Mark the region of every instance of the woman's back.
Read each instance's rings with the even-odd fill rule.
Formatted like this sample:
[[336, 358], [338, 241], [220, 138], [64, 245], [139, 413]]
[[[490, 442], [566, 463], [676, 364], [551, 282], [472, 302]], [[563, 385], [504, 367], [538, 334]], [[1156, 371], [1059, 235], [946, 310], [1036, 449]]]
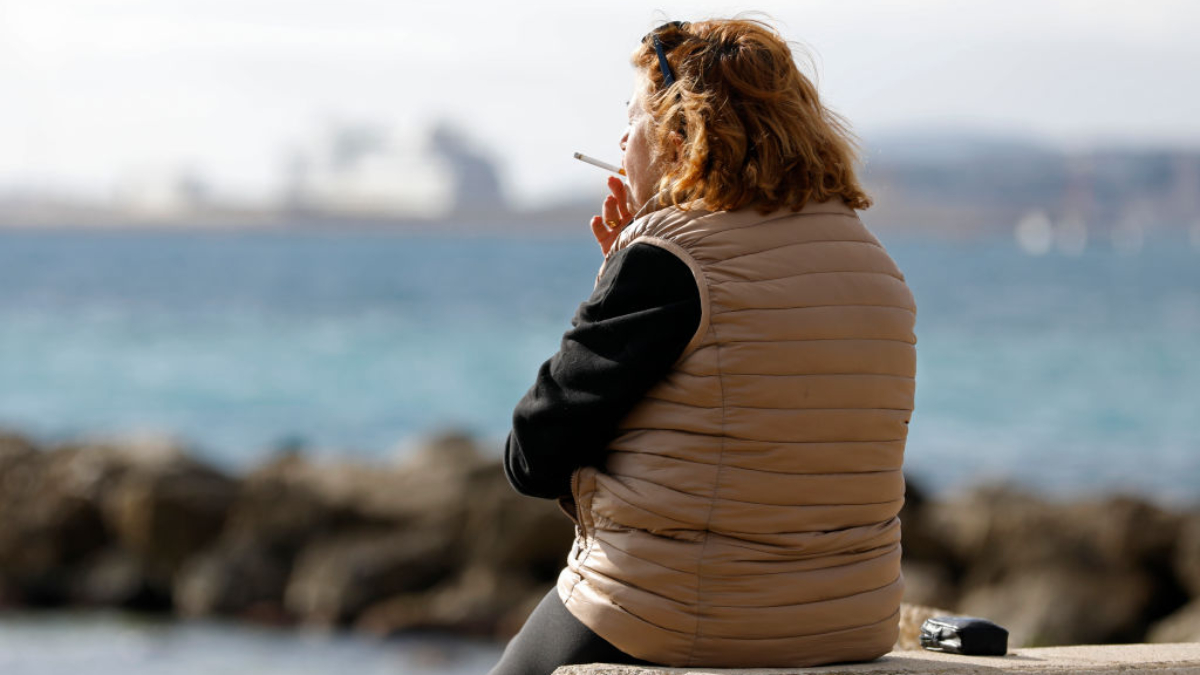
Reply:
[[582, 468], [574, 482], [582, 534], [557, 587], [566, 607], [585, 624], [630, 655], [677, 666], [796, 666], [876, 658], [894, 644], [901, 592], [898, 512], [903, 502], [902, 452], [913, 403], [915, 364], [913, 300], [898, 269], [850, 208], [837, 201], [763, 215], [749, 209], [718, 213], [665, 209], [638, 220], [623, 232], [617, 248], [638, 243], [667, 247], [689, 264], [701, 290], [703, 314], [697, 333], [676, 365], [622, 421], [602, 469]]

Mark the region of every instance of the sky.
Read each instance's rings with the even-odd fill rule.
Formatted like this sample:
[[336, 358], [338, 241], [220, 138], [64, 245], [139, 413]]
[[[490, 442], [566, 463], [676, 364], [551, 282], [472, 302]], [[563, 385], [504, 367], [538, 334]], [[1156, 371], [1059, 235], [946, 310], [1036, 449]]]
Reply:
[[252, 199], [279, 192], [288, 155], [311, 144], [335, 124], [370, 124], [410, 134], [444, 119], [459, 128], [499, 165], [505, 192], [518, 206], [540, 206], [585, 188], [603, 192], [603, 172], [570, 159], [577, 150], [615, 163], [633, 76], [627, 58], [643, 34], [665, 20], [719, 17], [759, 9], [792, 41], [825, 98], [868, 142], [873, 134], [935, 129], [1028, 135], [1055, 145], [1140, 144], [1200, 147], [1200, 4], [1190, 0], [925, 0], [870, 2], [854, 0], [762, 1], [752, 5], [723, 2], [552, 1], [242, 0], [0, 0], [0, 192], [50, 190], [104, 196], [135, 174], [186, 168], [205, 176], [219, 195]]

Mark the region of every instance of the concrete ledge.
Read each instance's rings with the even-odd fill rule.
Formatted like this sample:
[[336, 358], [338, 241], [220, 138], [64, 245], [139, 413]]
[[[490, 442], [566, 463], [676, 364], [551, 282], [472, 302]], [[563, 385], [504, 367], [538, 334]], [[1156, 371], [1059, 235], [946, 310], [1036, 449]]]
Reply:
[[1015, 650], [1004, 657], [970, 657], [923, 651], [896, 651], [872, 663], [827, 666], [803, 669], [721, 669], [638, 667], [623, 665], [596, 664], [569, 666], [558, 668], [553, 675], [791, 675], [1003, 675], [1010, 673], [1021, 675], [1108, 674], [1137, 675], [1143, 673], [1158, 675], [1200, 675], [1200, 643], [1154, 644], [1054, 647]]

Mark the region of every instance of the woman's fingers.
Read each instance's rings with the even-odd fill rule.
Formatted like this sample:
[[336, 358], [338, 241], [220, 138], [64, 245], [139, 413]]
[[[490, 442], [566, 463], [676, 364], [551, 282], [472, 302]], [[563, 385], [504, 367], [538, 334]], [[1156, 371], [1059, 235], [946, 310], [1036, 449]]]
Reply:
[[629, 208], [629, 201], [627, 188], [624, 182], [615, 177], [609, 177], [608, 182], [609, 189], [616, 201], [619, 216], [622, 223], [626, 223], [632, 219], [632, 214]]
[[603, 244], [603, 240], [608, 238], [610, 234], [608, 230], [605, 226], [601, 217], [599, 216], [594, 216], [590, 223], [592, 231], [596, 239]]
[[601, 216], [594, 216], [591, 221], [590, 225], [593, 233], [602, 250], [603, 255], [607, 255], [610, 248], [616, 237], [616, 233], [605, 224]]
[[624, 220], [621, 216], [617, 198], [613, 195], [609, 195], [604, 200], [602, 208], [602, 215], [605, 221], [605, 224], [612, 228], [619, 228], [625, 224]]
[[606, 256], [620, 232], [632, 219], [628, 204], [628, 194], [625, 184], [619, 179], [611, 176], [608, 181], [608, 186], [611, 194], [604, 199], [602, 206], [602, 215], [593, 217], [590, 224], [593, 233]]

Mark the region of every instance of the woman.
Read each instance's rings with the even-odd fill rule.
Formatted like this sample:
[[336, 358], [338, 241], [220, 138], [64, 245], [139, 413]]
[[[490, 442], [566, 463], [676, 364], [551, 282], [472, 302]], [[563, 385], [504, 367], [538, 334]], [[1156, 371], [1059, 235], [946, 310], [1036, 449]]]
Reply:
[[629, 186], [610, 179], [610, 194], [591, 226], [605, 256], [594, 294], [580, 308], [559, 352], [541, 368], [536, 382], [516, 408], [504, 464], [510, 481], [521, 493], [560, 500], [576, 522], [576, 541], [555, 589], [536, 609], [493, 673], [548, 673], [561, 664], [599, 661], [718, 667], [793, 667], [874, 659], [890, 650], [896, 638], [901, 593], [899, 512], [904, 492], [901, 462], [915, 390], [914, 302], [898, 268], [854, 212], [871, 204], [855, 177], [851, 136], [796, 67], [786, 42], [770, 27], [750, 20], [667, 23], [646, 36], [632, 55], [636, 81], [621, 149]]

